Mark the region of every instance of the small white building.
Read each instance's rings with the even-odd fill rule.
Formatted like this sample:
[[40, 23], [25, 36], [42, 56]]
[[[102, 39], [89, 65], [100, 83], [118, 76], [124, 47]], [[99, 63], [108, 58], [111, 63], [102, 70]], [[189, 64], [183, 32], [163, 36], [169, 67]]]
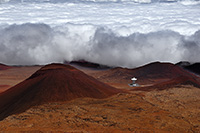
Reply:
[[137, 79], [138, 78], [133, 77], [132, 79], [131, 77], [132, 83], [127, 85], [131, 86], [129, 87], [136, 87], [140, 85], [136, 83]]

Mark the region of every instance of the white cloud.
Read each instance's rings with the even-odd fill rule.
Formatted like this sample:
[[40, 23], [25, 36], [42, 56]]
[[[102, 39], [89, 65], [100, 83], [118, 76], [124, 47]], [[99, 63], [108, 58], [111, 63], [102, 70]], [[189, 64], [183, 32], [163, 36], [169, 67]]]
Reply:
[[[44, 24], [34, 24], [26, 23], [28, 24], [16, 25], [11, 25], [10, 27], [0, 30], [0, 60], [2, 63], [18, 65], [25, 65], [44, 64], [54, 62], [59, 62], [77, 60], [83, 59], [89, 61], [103, 64], [113, 66], [132, 67], [137, 66], [154, 61], [164, 61], [177, 62], [183, 60], [196, 61], [200, 61], [200, 36], [199, 31], [190, 36], [183, 36], [176, 32], [167, 30], [164, 31], [152, 32], [146, 34], [134, 33], [126, 37], [117, 35], [111, 30], [107, 28], [84, 25], [76, 25], [70, 24], [59, 30], [61, 28], [52, 28]], [[83, 28], [85, 33], [70, 29], [80, 29]]]

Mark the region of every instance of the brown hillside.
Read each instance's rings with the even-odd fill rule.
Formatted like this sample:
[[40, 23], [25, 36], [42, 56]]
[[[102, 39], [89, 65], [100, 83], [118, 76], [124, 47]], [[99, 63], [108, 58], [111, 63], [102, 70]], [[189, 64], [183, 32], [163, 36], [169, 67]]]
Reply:
[[[101, 81], [108, 82], [122, 83], [128, 87], [127, 83], [131, 83], [131, 80], [129, 80], [133, 77], [135, 77], [138, 79], [137, 82], [138, 83], [143, 87], [156, 85], [160, 86], [164, 87], [163, 86], [167, 87], [168, 86], [173, 86], [177, 84], [191, 84], [197, 86], [195, 87], [199, 87], [200, 85], [200, 78], [193, 74], [176, 65], [170, 63], [166, 63], [154, 62], [134, 69], [120, 68], [116, 68], [105, 71], [99, 78]], [[137, 88], [140, 89], [141, 89], [141, 87]]]
[[185, 69], [190, 71], [196, 74], [200, 75], [200, 63], [195, 63], [184, 67]]
[[199, 79], [194, 78], [187, 76], [182, 76], [175, 78], [167, 80], [167, 81], [162, 82], [148, 86], [145, 86], [133, 88], [133, 91], [138, 91], [136, 90], [145, 91], [159, 90], [163, 90], [175, 87], [179, 87], [178, 88], [182, 86], [183, 85], [190, 85], [195, 87], [200, 88], [200, 84]]
[[73, 99], [82, 97], [101, 98], [105, 98], [119, 92], [120, 91], [107, 85], [85, 74], [72, 66], [59, 64], [51, 64], [46, 66], [45, 66], [36, 72], [30, 77], [24, 81], [4, 92], [0, 94], [0, 120], [1, 120], [11, 114], [15, 113], [19, 113], [35, 105], [39, 105], [45, 103], [63, 101], [68, 101]]
[[11, 68], [11, 66], [8, 66], [0, 63], [0, 70], [5, 70]]
[[145, 65], [144, 66], [133, 69], [119, 68], [115, 68], [110, 71], [111, 72], [111, 76], [113, 76], [118, 75], [116, 76], [122, 75], [129, 79], [132, 77], [137, 77], [139, 79], [156, 78], [160, 79], [161, 78], [172, 78], [177, 77], [181, 75], [187, 75], [187, 73], [181, 68], [175, 65], [170, 63], [165, 63], [156, 62], [152, 63]]

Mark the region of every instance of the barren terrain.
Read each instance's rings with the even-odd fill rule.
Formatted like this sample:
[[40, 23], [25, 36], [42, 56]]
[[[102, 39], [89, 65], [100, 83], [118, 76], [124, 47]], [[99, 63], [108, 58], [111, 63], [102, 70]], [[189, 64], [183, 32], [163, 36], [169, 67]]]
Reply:
[[12, 67], [8, 69], [4, 70], [0, 70], [0, 92], [2, 92], [17, 84], [21, 82], [30, 76], [42, 66], [32, 66], [30, 67]]
[[[17, 114], [13, 114], [0, 121], [0, 131], [5, 132], [50, 132], [48, 131], [57, 132], [132, 132], [200, 132], [200, 90], [197, 85], [195, 88], [194, 84], [198, 84], [199, 79], [181, 69], [175, 68], [177, 71], [171, 71], [171, 75], [167, 77], [161, 69], [162, 76], [157, 73], [152, 73], [150, 68], [145, 75], [148, 75], [152, 78], [147, 78], [141, 76], [141, 80], [139, 79], [138, 83], [144, 86], [148, 86], [148, 91], [144, 91], [130, 87], [128, 85], [131, 81], [128, 76], [135, 76], [129, 73], [134, 70], [125, 70], [121, 68], [116, 70], [108, 69], [94, 69], [77, 66], [75, 66], [85, 73], [92, 76], [98, 80], [117, 88], [125, 90], [125, 91], [114, 95], [107, 98], [99, 99], [85, 97], [73, 99], [68, 101], [43, 103], [43, 104], [33, 106], [21, 113]], [[176, 79], [176, 75], [180, 73], [187, 77], [188, 81], [192, 82], [178, 82], [179, 80], [169, 86], [165, 86], [165, 89], [156, 88], [154, 85], [162, 83], [161, 85], [169, 83], [169, 81]], [[29, 77], [31, 71], [34, 73], [38, 67], [28, 68], [23, 68], [26, 70], [24, 76], [22, 76], [24, 79]], [[18, 71], [14, 71], [10, 73], [11, 77], [17, 75]], [[10, 83], [15, 78], [8, 78]], [[2, 73], [10, 69], [0, 71]], [[7, 79], [2, 76], [1, 79]], [[170, 79], [173, 75], [175, 77]], [[20, 72], [23, 75], [23, 71]], [[127, 73], [124, 71], [130, 71]], [[178, 73], [173, 73], [178, 71]]]

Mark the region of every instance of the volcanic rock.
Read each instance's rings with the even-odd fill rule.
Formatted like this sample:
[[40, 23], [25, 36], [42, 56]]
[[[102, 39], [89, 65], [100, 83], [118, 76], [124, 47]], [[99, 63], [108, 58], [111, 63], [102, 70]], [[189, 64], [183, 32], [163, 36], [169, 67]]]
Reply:
[[195, 75], [174, 64], [170, 63], [153, 62], [153, 63], [148, 64], [137, 68], [132, 69], [122, 68], [117, 68], [111, 69], [105, 72], [105, 74], [100, 77], [102, 81], [113, 81], [117, 80], [119, 82], [126, 84], [130, 83], [131, 82], [130, 78], [135, 77], [139, 80], [136, 81], [141, 85], [138, 89], [139, 90], [143, 88], [145, 85], [145, 88], [147, 88], [146, 86], [148, 86], [153, 89], [159, 88], [162, 87], [162, 89], [171, 87], [175, 85], [186, 84], [191, 84], [197, 87], [200, 87], [200, 78]]
[[8, 66], [0, 63], [0, 70], [5, 70], [11, 68], [11, 66]]
[[[150, 78], [154, 79], [155, 78], [173, 78], [177, 77], [181, 75], [187, 75], [187, 73], [181, 68], [173, 64], [169, 63], [166, 63], [154, 62], [149, 64], [133, 69], [128, 69], [118, 68], [111, 70], [115, 73], [122, 73], [127, 75], [131, 75], [133, 78], [133, 76], [139, 78], [137, 79], [141, 78], [143, 79]], [[129, 78], [131, 78], [130, 76]]]
[[22, 112], [31, 107], [35, 105], [38, 105], [46, 103], [68, 101], [74, 99], [83, 97], [100, 98], [105, 98], [120, 92], [120, 91], [101, 82], [85, 74], [72, 66], [59, 64], [52, 64], [45, 66], [40, 69], [27, 79], [6, 91], [0, 94], [0, 121], [11, 114], [18, 113]]
[[200, 75], [200, 63], [195, 63], [184, 67], [185, 69], [190, 71], [196, 74]]

